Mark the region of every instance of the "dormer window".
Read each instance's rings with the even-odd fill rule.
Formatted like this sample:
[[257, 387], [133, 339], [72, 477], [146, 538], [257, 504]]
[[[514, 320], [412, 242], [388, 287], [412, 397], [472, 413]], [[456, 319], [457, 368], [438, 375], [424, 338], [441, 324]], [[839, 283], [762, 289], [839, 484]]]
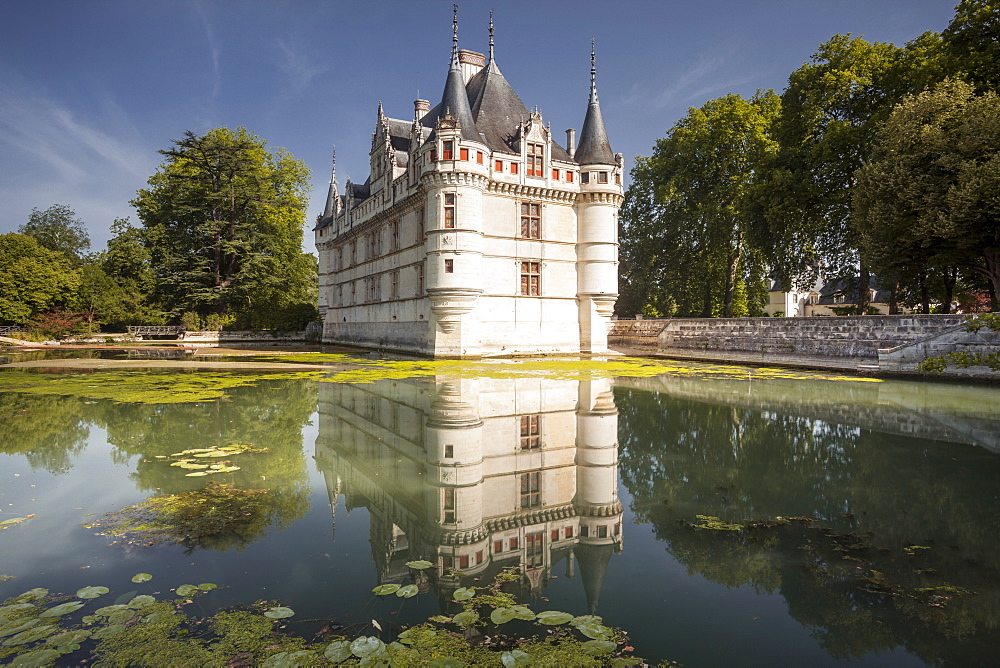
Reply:
[[460, 148], [460, 160], [464, 161], [468, 161], [469, 159], [469, 149], [467, 148]]
[[454, 141], [443, 141], [442, 144], [442, 160], [453, 160], [453, 151]]
[[510, 173], [513, 174], [518, 174], [518, 164], [514, 162], [510, 162]]
[[604, 184], [608, 184], [608, 172], [604, 171], [600, 171], [602, 172], [598, 172], [598, 183]]
[[574, 173], [571, 171], [566, 170], [566, 175], [566, 179], [565, 179], [567, 183], [573, 183], [574, 181]]
[[529, 142], [527, 145], [527, 176], [531, 176], [544, 177], [543, 166], [544, 149], [543, 144]]
[[590, 173], [588, 172], [582, 172], [581, 175], [581, 182], [585, 184], [589, 183], [590, 181]]

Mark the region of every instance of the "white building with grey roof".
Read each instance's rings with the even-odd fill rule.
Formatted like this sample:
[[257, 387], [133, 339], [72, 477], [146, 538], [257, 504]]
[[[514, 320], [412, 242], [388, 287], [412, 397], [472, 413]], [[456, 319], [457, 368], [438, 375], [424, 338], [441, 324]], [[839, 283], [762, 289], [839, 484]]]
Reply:
[[589, 99], [577, 147], [574, 130], [567, 130], [565, 146], [556, 141], [538, 110], [530, 111], [501, 73], [494, 56], [492, 19], [488, 55], [459, 49], [455, 19], [451, 59], [440, 103], [416, 100], [412, 121], [389, 118], [379, 103], [370, 156], [370, 175], [363, 185], [347, 182], [342, 195], [333, 170], [326, 206], [314, 229], [319, 256], [319, 299], [324, 341], [452, 358], [529, 354], [606, 352], [611, 313], [618, 295], [618, 212], [623, 199], [623, 157], [612, 152], [598, 102], [593, 46]]

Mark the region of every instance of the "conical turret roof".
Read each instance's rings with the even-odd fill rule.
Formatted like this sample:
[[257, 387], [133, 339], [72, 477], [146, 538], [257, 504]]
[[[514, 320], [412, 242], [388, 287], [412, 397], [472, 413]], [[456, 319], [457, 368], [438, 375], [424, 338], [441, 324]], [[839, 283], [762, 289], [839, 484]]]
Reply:
[[587, 111], [580, 138], [580, 142], [574, 156], [575, 161], [581, 165], [594, 164], [615, 164], [615, 157], [610, 145], [602, 116], [596, 88], [596, 60], [594, 47], [592, 43], [591, 66], [591, 82], [590, 97]]

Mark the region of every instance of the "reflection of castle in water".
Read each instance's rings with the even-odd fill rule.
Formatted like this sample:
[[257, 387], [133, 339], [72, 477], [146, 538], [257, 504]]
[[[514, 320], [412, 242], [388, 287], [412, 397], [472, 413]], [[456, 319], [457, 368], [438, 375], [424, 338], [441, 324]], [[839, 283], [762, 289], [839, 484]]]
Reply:
[[565, 576], [580, 574], [591, 612], [595, 611], [609, 558], [622, 547], [622, 508], [617, 495], [618, 419], [609, 381], [449, 379], [436, 382], [394, 381], [357, 385], [321, 383], [316, 461], [325, 478], [333, 510], [342, 492], [348, 509], [363, 506], [371, 512], [371, 545], [379, 583], [394, 581], [408, 573], [406, 561], [424, 558], [439, 567], [431, 572], [443, 605], [463, 578], [477, 577], [486, 582], [506, 566], [519, 568], [523, 588], [534, 597], [560, 561], [565, 563]]

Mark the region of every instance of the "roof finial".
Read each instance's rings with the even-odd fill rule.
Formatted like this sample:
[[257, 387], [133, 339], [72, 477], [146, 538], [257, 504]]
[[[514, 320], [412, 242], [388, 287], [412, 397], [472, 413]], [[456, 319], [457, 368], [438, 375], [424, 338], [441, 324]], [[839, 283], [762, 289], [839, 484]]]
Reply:
[[458, 5], [453, 3], [453, 38], [452, 59], [451, 63], [452, 67], [458, 67], [459, 60], [458, 59], [458, 22], [457, 17]]
[[492, 62], [494, 58], [494, 32], [493, 15], [493, 11], [491, 8], [490, 12], [489, 31], [489, 61]]
[[330, 183], [332, 184], [336, 182], [336, 149], [334, 144], [332, 151], [332, 163], [331, 176]]
[[595, 39], [592, 35], [591, 71], [591, 79], [590, 102], [597, 102], [596, 75], [596, 60]]

